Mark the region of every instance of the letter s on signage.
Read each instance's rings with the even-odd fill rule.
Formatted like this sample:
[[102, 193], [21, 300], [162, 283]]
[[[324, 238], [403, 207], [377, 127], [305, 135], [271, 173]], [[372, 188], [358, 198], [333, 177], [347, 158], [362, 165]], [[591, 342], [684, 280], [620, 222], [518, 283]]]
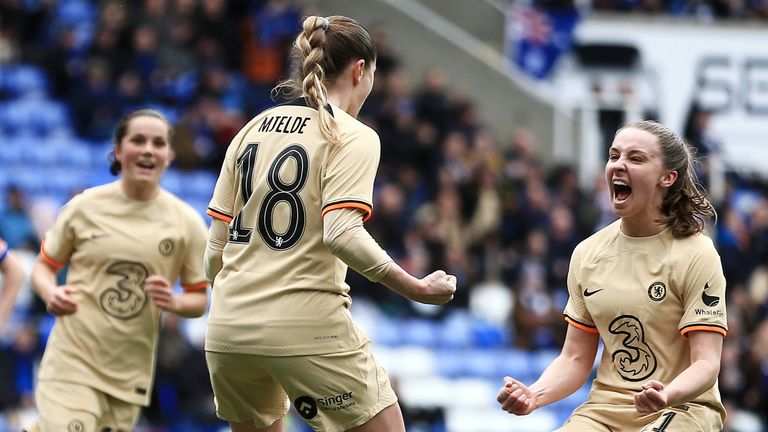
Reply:
[[704, 56], [698, 63], [696, 69], [696, 85], [694, 96], [702, 106], [717, 114], [728, 114], [731, 110], [742, 108], [749, 116], [768, 116], [768, 58], [747, 57], [737, 64], [732, 64], [731, 59], [725, 56]]
[[727, 112], [731, 109], [734, 96], [734, 91], [731, 83], [728, 77], [730, 70], [730, 61], [727, 57], [721, 56], [708, 56], [702, 58], [699, 62], [696, 69], [696, 88], [694, 94], [695, 98], [706, 108], [716, 113], [723, 113]]

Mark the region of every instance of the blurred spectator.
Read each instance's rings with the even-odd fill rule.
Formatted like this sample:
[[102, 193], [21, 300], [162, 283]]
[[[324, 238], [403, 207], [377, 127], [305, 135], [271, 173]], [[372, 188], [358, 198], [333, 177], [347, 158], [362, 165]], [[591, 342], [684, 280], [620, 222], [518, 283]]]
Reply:
[[36, 236], [29, 216], [27, 212], [27, 205], [26, 198], [22, 190], [15, 186], [10, 186], [6, 191], [6, 195], [7, 203], [4, 210], [0, 213], [0, 238], [4, 238], [10, 249], [27, 249], [33, 251], [37, 251], [39, 244]]

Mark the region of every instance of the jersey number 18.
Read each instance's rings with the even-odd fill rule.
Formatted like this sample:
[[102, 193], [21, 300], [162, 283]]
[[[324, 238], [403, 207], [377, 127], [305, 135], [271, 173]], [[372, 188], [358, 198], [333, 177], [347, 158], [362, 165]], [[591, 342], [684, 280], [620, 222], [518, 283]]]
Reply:
[[[270, 166], [267, 177], [267, 183], [270, 189], [265, 195], [258, 210], [257, 223], [259, 234], [267, 246], [275, 250], [287, 250], [296, 244], [302, 236], [305, 228], [306, 210], [299, 194], [305, 185], [309, 172], [309, 160], [306, 150], [301, 146], [294, 144], [286, 148], [278, 154]], [[243, 209], [252, 195], [253, 189], [252, 178], [256, 160], [259, 143], [250, 143], [238, 159], [237, 166], [241, 174], [241, 192], [243, 200], [243, 208], [234, 218], [229, 230], [229, 241], [233, 243], [250, 244], [253, 229], [243, 225]], [[290, 212], [287, 229], [282, 234], [275, 231], [273, 217], [275, 208], [281, 201], [288, 205]], [[282, 180], [279, 175], [282, 167], [289, 159], [293, 159], [296, 166], [296, 174], [293, 180], [287, 183]]]

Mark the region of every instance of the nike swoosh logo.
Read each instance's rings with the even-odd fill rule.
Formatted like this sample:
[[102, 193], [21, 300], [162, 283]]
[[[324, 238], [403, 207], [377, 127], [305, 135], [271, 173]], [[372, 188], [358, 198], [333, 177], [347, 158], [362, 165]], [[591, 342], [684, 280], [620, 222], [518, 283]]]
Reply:
[[705, 291], [709, 288], [709, 287], [708, 283], [705, 283], [704, 291], [702, 293], [702, 300], [704, 304], [710, 307], [714, 307], [718, 305], [720, 300], [720, 297], [707, 295]]
[[599, 292], [603, 290], [604, 289], [598, 289], [593, 291], [589, 291], [588, 289], [589, 288], [585, 289], [583, 293], [585, 297], [588, 297]]

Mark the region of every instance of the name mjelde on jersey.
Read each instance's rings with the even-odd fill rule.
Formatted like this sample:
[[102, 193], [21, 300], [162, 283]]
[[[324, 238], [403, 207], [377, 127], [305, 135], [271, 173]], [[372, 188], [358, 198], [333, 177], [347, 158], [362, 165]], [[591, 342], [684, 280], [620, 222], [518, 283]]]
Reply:
[[310, 119], [310, 117], [292, 116], [269, 116], [264, 119], [257, 132], [265, 132], [294, 133], [302, 134], [305, 127]]

